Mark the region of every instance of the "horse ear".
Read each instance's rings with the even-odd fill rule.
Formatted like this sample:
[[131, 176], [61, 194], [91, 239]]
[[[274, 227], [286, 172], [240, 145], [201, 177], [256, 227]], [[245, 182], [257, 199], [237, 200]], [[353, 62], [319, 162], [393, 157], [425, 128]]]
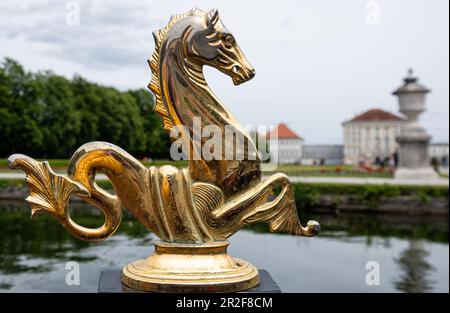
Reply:
[[218, 22], [219, 20], [219, 14], [218, 9], [214, 9], [210, 11], [209, 10], [207, 17], [207, 26], [210, 28], [214, 28]]

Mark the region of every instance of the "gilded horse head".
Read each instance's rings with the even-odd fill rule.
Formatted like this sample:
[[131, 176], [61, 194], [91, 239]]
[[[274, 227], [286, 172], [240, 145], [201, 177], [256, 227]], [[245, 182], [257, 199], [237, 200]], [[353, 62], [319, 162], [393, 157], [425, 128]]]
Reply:
[[184, 37], [186, 46], [184, 51], [187, 57], [198, 62], [199, 65], [207, 65], [213, 67], [231, 77], [235, 85], [238, 85], [249, 80], [254, 77], [255, 73], [254, 68], [250, 64], [236, 41], [234, 37], [221, 20], [219, 14], [218, 10], [213, 10], [209, 12], [202, 14], [205, 17], [200, 16], [201, 22], [187, 29]]

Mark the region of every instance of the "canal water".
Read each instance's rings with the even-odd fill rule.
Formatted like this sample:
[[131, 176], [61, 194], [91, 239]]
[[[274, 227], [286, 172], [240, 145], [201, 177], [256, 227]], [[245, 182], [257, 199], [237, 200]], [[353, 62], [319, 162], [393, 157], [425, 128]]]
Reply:
[[[302, 216], [302, 221], [313, 217], [321, 222], [323, 231], [317, 238], [306, 238], [270, 233], [264, 224], [242, 230], [230, 238], [229, 254], [250, 261], [259, 268], [268, 270], [284, 292], [449, 292], [449, 250], [447, 217], [422, 217], [391, 215], [360, 215], [351, 214], [323, 215]], [[153, 252], [153, 242], [156, 238], [130, 217], [124, 219], [117, 233], [106, 241], [95, 243], [87, 243], [72, 237], [52, 218], [42, 215], [31, 221], [29, 207], [24, 203], [12, 203], [0, 202], [0, 292], [96, 292], [100, 271], [108, 269], [120, 269], [127, 263], [147, 256]], [[86, 226], [99, 226], [103, 218], [94, 214], [92, 208], [80, 207], [73, 210], [77, 222]], [[68, 271], [66, 264], [71, 261], [78, 262], [80, 270], [80, 285], [71, 286], [65, 284]], [[377, 271], [379, 280], [374, 279]]]

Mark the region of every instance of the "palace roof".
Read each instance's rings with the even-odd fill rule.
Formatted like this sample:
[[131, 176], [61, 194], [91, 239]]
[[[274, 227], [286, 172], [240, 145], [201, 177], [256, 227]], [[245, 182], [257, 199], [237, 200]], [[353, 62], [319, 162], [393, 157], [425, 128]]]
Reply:
[[301, 137], [289, 128], [286, 124], [282, 123], [280, 123], [269, 132], [267, 134], [267, 138], [290, 139], [298, 139], [303, 140], [303, 138]]
[[356, 116], [349, 121], [349, 122], [362, 121], [401, 121], [405, 120], [401, 117], [392, 113], [385, 111], [381, 109], [372, 109]]

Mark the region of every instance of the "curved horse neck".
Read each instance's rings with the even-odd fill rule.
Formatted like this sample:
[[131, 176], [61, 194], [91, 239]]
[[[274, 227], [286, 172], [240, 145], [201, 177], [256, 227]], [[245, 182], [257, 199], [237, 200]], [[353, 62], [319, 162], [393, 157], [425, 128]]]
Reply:
[[224, 135], [225, 126], [229, 125], [233, 127], [236, 132], [249, 139], [250, 137], [234, 116], [221, 102], [214, 94], [205, 80], [202, 66], [182, 57], [182, 45], [181, 40], [177, 40], [167, 45], [166, 53], [162, 57], [160, 72], [162, 91], [162, 99], [174, 125], [182, 124], [192, 130], [194, 118], [200, 118], [202, 127], [209, 125], [214, 125], [219, 127]]
[[[161, 45], [159, 53], [159, 63], [158, 70], [160, 97], [164, 107], [163, 112], [170, 121], [165, 121], [165, 127], [168, 131], [173, 125], [182, 125], [190, 130], [188, 146], [200, 152], [194, 159], [191, 154], [189, 161], [190, 176], [193, 180], [198, 181], [212, 183], [220, 187], [226, 195], [231, 196], [256, 184], [261, 179], [260, 168], [260, 159], [257, 153], [254, 160], [249, 160], [248, 151], [256, 151], [256, 147], [250, 137], [230, 111], [226, 109], [213, 93], [206, 82], [203, 73], [203, 67], [195, 62], [184, 57], [184, 47], [183, 37], [190, 24], [186, 23], [186, 28], [178, 38], [166, 39]], [[213, 125], [219, 129], [222, 141], [221, 159], [205, 160], [201, 149], [208, 138], [201, 137], [201, 147], [195, 147], [196, 143], [192, 140], [194, 131], [194, 118], [199, 118], [201, 122], [201, 129], [208, 125]], [[231, 160], [226, 156], [225, 145], [225, 129], [227, 125], [232, 126], [235, 140], [242, 140], [244, 149], [242, 160], [233, 156]]]

